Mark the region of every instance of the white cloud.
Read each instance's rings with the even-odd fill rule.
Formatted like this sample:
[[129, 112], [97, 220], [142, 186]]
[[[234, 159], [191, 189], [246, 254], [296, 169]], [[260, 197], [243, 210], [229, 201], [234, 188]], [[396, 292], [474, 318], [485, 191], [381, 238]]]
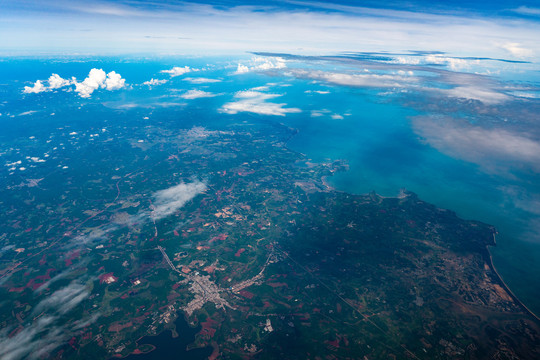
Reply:
[[190, 183], [181, 183], [170, 188], [158, 191], [153, 195], [154, 199], [153, 210], [150, 216], [155, 220], [161, 219], [172, 214], [179, 209], [186, 203], [191, 200], [197, 195], [205, 191], [207, 187], [203, 182], [197, 181]]
[[18, 116], [24, 116], [31, 115], [38, 112], [37, 110], [29, 110], [31, 111], [26, 111], [19, 114]]
[[241, 74], [249, 72], [249, 68], [246, 66], [242, 64], [238, 64], [237, 69], [235, 73], [237, 74]]
[[499, 45], [499, 47], [507, 51], [512, 55], [518, 58], [526, 58], [531, 57], [535, 54], [532, 50], [524, 48], [520, 43], [513, 42], [510, 42]]
[[105, 88], [110, 91], [115, 90], [122, 89], [125, 85], [125, 79], [122, 78], [120, 74], [119, 74], [114, 71], [112, 71], [107, 74], [107, 77], [105, 81]]
[[85, 286], [77, 283], [71, 283], [70, 285], [54, 292], [53, 294], [39, 303], [33, 311], [37, 314], [43, 311], [52, 311], [60, 314], [64, 314], [68, 312], [76, 306], [87, 297], [88, 297], [89, 293]]
[[[424, 63], [431, 64], [445, 65], [454, 71], [468, 67], [470, 65], [471, 61], [459, 58], [447, 57], [435, 54], [432, 54], [425, 56]], [[479, 63], [479, 60], [473, 60], [474, 63]]]
[[84, 82], [75, 82], [75, 90], [81, 97], [85, 98], [89, 98], [94, 91], [100, 88], [104, 88], [110, 91], [119, 89], [125, 87], [125, 79], [122, 78], [120, 74], [119, 74], [114, 71], [112, 71], [107, 74], [101, 69], [92, 68]]
[[498, 104], [505, 101], [510, 98], [505, 94], [489, 88], [485, 88], [477, 87], [471, 85], [469, 86], [460, 86], [450, 89], [444, 89], [438, 90], [442, 93], [450, 97], [477, 100], [482, 102], [488, 105], [493, 105]]
[[8, 335], [14, 328], [5, 328], [0, 331], [0, 349], [2, 349], [0, 356], [0, 360], [16, 360], [24, 358], [32, 359], [37, 359], [45, 357], [52, 351], [66, 342], [72, 335], [73, 330], [76, 330], [77, 326], [80, 322], [88, 323], [96, 316], [94, 315], [89, 318], [82, 319], [73, 326], [69, 323], [61, 322], [65, 315], [87, 297], [89, 293], [85, 286], [77, 283], [72, 283], [66, 287], [56, 291], [51, 295], [38, 303], [32, 313], [32, 317], [41, 314], [36, 320], [30, 322], [13, 336]]
[[81, 82], [78, 82], [73, 76], [71, 80], [64, 79], [57, 74], [53, 73], [48, 80], [48, 86], [45, 86], [41, 80], [37, 80], [33, 87], [25, 86], [23, 93], [38, 93], [62, 88], [71, 85], [75, 84], [75, 90], [82, 98], [89, 98], [94, 91], [100, 88], [104, 88], [110, 91], [119, 89], [125, 87], [125, 80], [119, 74], [114, 71], [112, 71], [107, 74], [101, 69], [94, 68], [90, 70], [88, 77]]
[[236, 114], [240, 112], [248, 112], [265, 115], [285, 116], [288, 113], [298, 113], [302, 111], [297, 108], [284, 108], [288, 104], [282, 103], [271, 103], [266, 101], [281, 96], [278, 94], [268, 94], [252, 90], [247, 90], [245, 91], [240, 91], [235, 94], [235, 98], [241, 99], [241, 100], [224, 104], [220, 109], [220, 111], [228, 114]]
[[174, 77], [182, 75], [188, 73], [192, 71], [199, 71], [196, 69], [191, 69], [190, 67], [186, 66], [182, 67], [173, 67], [172, 69], [168, 70], [162, 70], [161, 73], [165, 73], [171, 75], [169, 76]]
[[57, 74], [53, 73], [49, 78], [48, 81], [49, 85], [49, 89], [57, 89], [62, 87], [71, 85], [72, 81], [65, 79], [64, 79]]
[[498, 172], [513, 168], [519, 167], [532, 170], [540, 173], [540, 143], [532, 139], [525, 134], [515, 133], [499, 128], [483, 128], [479, 126], [474, 126], [448, 118], [416, 117], [413, 122], [413, 127], [416, 133], [423, 137], [427, 143], [442, 152], [461, 159], [472, 162], [491, 172]]
[[525, 6], [521, 6], [517, 8], [512, 10], [513, 11], [520, 14], [532, 16], [540, 16], [540, 8], [533, 8]]
[[[17, 7], [6, 7], [3, 14], [13, 20], [4, 25], [5, 31], [14, 35], [0, 38], [0, 48], [10, 47], [20, 51], [43, 48], [43, 32], [59, 40], [49, 46], [52, 52], [80, 49], [81, 35], [72, 29], [87, 29], [89, 25], [104, 30], [85, 35], [85, 46], [89, 51], [115, 53], [138, 52], [197, 54], [204, 53], [229, 54], [247, 49], [314, 54], [335, 54], [349, 49], [358, 48], [358, 40], [363, 39], [361, 48], [365, 51], [390, 51], [435, 49], [464, 56], [501, 57], [503, 50], [493, 45], [494, 39], [521, 43], [537, 52], [540, 47], [537, 40], [540, 32], [536, 19], [524, 18], [501, 21], [500, 17], [464, 11], [447, 12], [436, 9], [421, 11], [402, 11], [385, 8], [372, 8], [357, 6], [341, 7], [331, 11], [324, 10], [324, 6], [337, 7], [326, 2], [316, 2], [322, 9], [313, 9], [308, 5], [291, 12], [289, 7], [276, 6], [270, 11], [262, 4], [251, 6], [215, 6], [190, 2], [160, 3], [153, 6], [140, 6], [139, 2], [123, 1], [121, 5], [110, 2], [95, 2], [90, 6], [82, 0], [75, 0], [67, 2], [42, 2], [46, 16], [33, 16], [31, 12], [17, 11]], [[521, 7], [516, 10], [521, 13], [537, 14], [538, 9]], [[69, 20], [65, 16], [66, 8], [71, 11]], [[152, 29], [152, 38], [148, 37], [148, 29]], [[32, 27], [26, 26], [30, 20], [34, 22]], [[181, 38], [171, 34], [182, 34]]]
[[293, 69], [287, 73], [299, 78], [307, 78], [316, 80], [320, 80], [334, 84], [343, 86], [364, 87], [395, 88], [414, 85], [418, 82], [418, 78], [411, 76], [405, 76], [397, 74], [383, 74], [361, 73], [362, 74], [352, 73], [330, 72], [318, 70]]
[[185, 81], [187, 81], [193, 84], [194, 84], [215, 83], [220, 82], [223, 80], [217, 79], [215, 79], [200, 77], [195, 78], [189, 77], [182, 79]]
[[316, 90], [306, 90], [305, 93], [311, 94], [309, 93], [325, 94], [330, 94], [330, 91]]
[[106, 73], [101, 69], [92, 68], [94, 69], [91, 69], [87, 78], [83, 82], [79, 83], [75, 83], [75, 90], [81, 97], [86, 98], [90, 97], [93, 92], [99, 88], [104, 86], [104, 82], [106, 78]]
[[55, 328], [51, 325], [57, 318], [46, 315], [39, 318], [35, 321], [18, 332], [12, 337], [8, 337], [7, 328], [0, 332], [0, 349], [2, 349], [0, 356], [0, 360], [16, 360], [24, 358], [35, 359], [40, 357], [40, 355], [44, 355], [47, 351], [60, 345], [63, 339], [61, 327]]
[[143, 82], [143, 85], [153, 86], [160, 85], [164, 84], [168, 82], [168, 80], [164, 79], [161, 80], [152, 78], [151, 80]]
[[25, 86], [23, 92], [26, 93], [39, 93], [43, 92], [48, 91], [47, 87], [43, 85], [42, 81], [38, 80], [37, 80], [33, 86], [34, 87]]
[[235, 74], [243, 74], [252, 71], [264, 71], [274, 69], [282, 69], [286, 68], [286, 64], [284, 59], [279, 57], [275, 57], [271, 58], [257, 56], [251, 59], [248, 65], [238, 64]]
[[179, 96], [182, 98], [187, 99], [194, 99], [211, 97], [215, 97], [217, 94], [212, 93], [199, 90], [190, 90], [185, 93]]

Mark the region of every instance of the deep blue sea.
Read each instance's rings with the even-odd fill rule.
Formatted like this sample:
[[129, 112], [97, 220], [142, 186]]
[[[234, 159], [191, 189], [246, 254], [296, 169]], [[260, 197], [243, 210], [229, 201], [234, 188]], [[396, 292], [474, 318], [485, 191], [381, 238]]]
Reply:
[[[540, 181], [530, 172], [508, 176], [486, 171], [480, 165], [450, 156], [425, 143], [413, 129], [412, 118], [422, 114], [422, 110], [408, 106], [401, 96], [383, 94], [380, 89], [344, 87], [291, 76], [276, 70], [235, 74], [238, 62], [247, 61], [252, 57], [248, 54], [239, 57], [199, 58], [76, 59], [3, 59], [0, 63], [0, 139], [4, 148], [16, 140], [53, 132], [58, 127], [68, 124], [78, 131], [88, 126], [88, 115], [78, 116], [75, 108], [98, 104], [110, 109], [111, 122], [117, 113], [138, 115], [147, 114], [149, 126], [161, 120], [153, 117], [153, 109], [170, 108], [169, 116], [180, 124], [183, 118], [196, 112], [200, 125], [212, 128], [235, 122], [249, 121], [255, 117], [283, 124], [298, 129], [298, 133], [289, 143], [289, 147], [316, 161], [345, 159], [350, 167], [348, 171], [337, 174], [329, 181], [336, 189], [359, 194], [373, 191], [386, 196], [396, 196], [401, 188], [417, 193], [423, 200], [454, 211], [463, 218], [478, 220], [494, 225], [498, 229], [497, 246], [491, 249], [496, 267], [515, 294], [535, 312], [540, 313], [540, 239], [537, 230], [538, 208], [518, 206], [523, 197], [534, 198], [540, 195]], [[22, 89], [38, 79], [46, 79], [54, 72], [65, 78], [84, 79], [91, 68], [102, 68], [107, 72], [114, 70], [127, 80], [128, 87], [115, 91], [97, 91], [88, 99], [79, 98], [75, 92], [54, 91], [38, 94], [22, 94]], [[231, 114], [218, 111], [225, 103], [234, 101], [237, 92], [265, 86], [256, 91], [277, 95], [266, 102], [286, 104], [285, 108], [300, 109], [280, 116], [241, 113]], [[187, 66], [199, 70], [173, 78], [161, 72], [174, 66]], [[189, 99], [178, 96], [194, 89], [212, 93], [212, 97]], [[193, 83], [185, 81], [185, 77], [202, 77], [220, 80], [212, 83]], [[167, 84], [149, 87], [140, 84], [153, 78], [169, 80]], [[0, 179], [11, 176], [4, 165], [8, 160], [0, 158], [2, 165]], [[32, 178], [30, 167], [25, 176]]]

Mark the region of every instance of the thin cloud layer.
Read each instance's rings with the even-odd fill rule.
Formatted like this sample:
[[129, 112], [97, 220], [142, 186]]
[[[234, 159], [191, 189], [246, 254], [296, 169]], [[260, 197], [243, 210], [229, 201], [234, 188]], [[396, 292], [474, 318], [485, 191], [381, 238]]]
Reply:
[[273, 103], [266, 101], [281, 96], [278, 94], [268, 94], [253, 90], [249, 90], [245, 91], [240, 91], [235, 94], [235, 98], [240, 99], [240, 100], [224, 104], [220, 109], [220, 112], [231, 114], [236, 114], [240, 112], [249, 112], [264, 115], [284, 116], [289, 113], [298, 113], [302, 111], [297, 108], [286, 108], [286, 103]]
[[399, 88], [414, 85], [418, 83], [418, 77], [396, 74], [380, 74], [370, 73], [366, 71], [363, 73], [350, 73], [315, 70], [295, 69], [289, 71], [288, 74], [300, 78], [305, 78], [322, 81], [332, 84], [344, 86], [359, 87], [392, 88]]
[[507, 130], [498, 128], [485, 128], [470, 125], [464, 122], [459, 122], [451, 118], [418, 117], [413, 120], [413, 130], [423, 138], [426, 143], [440, 151], [451, 156], [477, 164], [487, 171], [492, 172], [505, 172], [509, 170], [518, 168], [535, 172], [540, 172], [540, 143], [524, 134], [511, 132]]
[[223, 81], [219, 79], [216, 79], [200, 77], [192, 78], [194, 77], [187, 77], [182, 80], [187, 81], [193, 84], [198, 84], [213, 83], [217, 83]]

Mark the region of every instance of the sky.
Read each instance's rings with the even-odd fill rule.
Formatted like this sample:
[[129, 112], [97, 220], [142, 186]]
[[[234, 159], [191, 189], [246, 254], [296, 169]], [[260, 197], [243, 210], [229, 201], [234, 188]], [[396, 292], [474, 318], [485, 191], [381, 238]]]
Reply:
[[301, 54], [331, 54], [350, 51], [375, 51], [436, 50], [460, 56], [480, 56], [524, 60], [534, 59], [540, 52], [540, 7], [529, 1], [472, 2], [448, 1], [436, 3], [423, 0], [394, 2], [360, 1], [342, 1], [322, 2], [297, 0], [281, 1], [215, 1], [210, 3], [186, 1], [96, 0], [55, 0], [49, 1], [27, 0], [2, 0], [0, 4], [0, 55], [87, 54], [96, 55], [119, 54], [198, 55], [230, 55], [248, 51], [280, 51]]

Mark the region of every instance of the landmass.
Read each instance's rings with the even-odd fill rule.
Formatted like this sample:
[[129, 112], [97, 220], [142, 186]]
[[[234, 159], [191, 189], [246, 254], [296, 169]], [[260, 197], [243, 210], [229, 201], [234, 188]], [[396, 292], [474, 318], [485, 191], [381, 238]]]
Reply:
[[[384, 198], [376, 194], [354, 195], [332, 189], [325, 179], [348, 165], [340, 161], [316, 162], [286, 147], [296, 130], [252, 116], [248, 121], [201, 127], [194, 115], [180, 125], [170, 120], [150, 127], [131, 122], [130, 132], [122, 129], [123, 121], [98, 125], [104, 128], [101, 144], [73, 140], [65, 151], [76, 153], [66, 170], [45, 171], [31, 179], [11, 179], [2, 191], [1, 240], [0, 322], [7, 346], [17, 339], [30, 338], [29, 346], [59, 330], [39, 356], [66, 359], [146, 358], [159, 349], [147, 337], [170, 331], [181, 337], [180, 325], [197, 333], [182, 350], [194, 358], [379, 359], [532, 359], [540, 357], [540, 323], [510, 291], [494, 269], [487, 247], [495, 245], [495, 227], [459, 218], [453, 212], [428, 204], [406, 190], [394, 198]], [[51, 159], [67, 156], [52, 153]]]

